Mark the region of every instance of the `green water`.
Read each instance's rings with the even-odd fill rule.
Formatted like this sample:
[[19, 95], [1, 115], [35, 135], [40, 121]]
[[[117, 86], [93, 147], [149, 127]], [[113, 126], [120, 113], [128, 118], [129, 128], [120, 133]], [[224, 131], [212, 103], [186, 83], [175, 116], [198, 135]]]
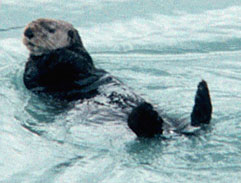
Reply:
[[[0, 183], [123, 183], [206, 182], [241, 182], [241, 116], [240, 112], [241, 100], [241, 43], [240, 22], [241, 1], [235, 0], [213, 0], [206, 2], [195, 0], [171, 1], [153, 0], [105, 0], [101, 1], [95, 0], [86, 1], [80, 0], [67, 1], [47, 0], [9, 0], [0, 2], [0, 137]], [[26, 90], [23, 84], [22, 76], [28, 53], [21, 41], [23, 27], [32, 20], [42, 17], [62, 19], [72, 23], [78, 30], [87, 49], [91, 54], [97, 66], [103, 68], [116, 76], [139, 94], [170, 116], [182, 119], [188, 118], [192, 109], [196, 86], [201, 79], [205, 79], [208, 83], [213, 103], [213, 118], [209, 127], [196, 136], [188, 137], [175, 134], [166, 134], [166, 140], [156, 139], [140, 141], [128, 128], [125, 122], [116, 120], [111, 122], [93, 123], [93, 116], [88, 116], [88, 110], [83, 109], [82, 105], [69, 106], [69, 110], [62, 110], [61, 105], [57, 109], [43, 102]]]

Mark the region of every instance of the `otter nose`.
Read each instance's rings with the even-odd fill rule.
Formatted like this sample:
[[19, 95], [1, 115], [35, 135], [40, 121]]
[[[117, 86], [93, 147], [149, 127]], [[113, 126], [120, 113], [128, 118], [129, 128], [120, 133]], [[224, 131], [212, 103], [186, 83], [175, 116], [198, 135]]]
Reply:
[[27, 28], [24, 33], [25, 36], [30, 39], [34, 37], [33, 31], [29, 28]]

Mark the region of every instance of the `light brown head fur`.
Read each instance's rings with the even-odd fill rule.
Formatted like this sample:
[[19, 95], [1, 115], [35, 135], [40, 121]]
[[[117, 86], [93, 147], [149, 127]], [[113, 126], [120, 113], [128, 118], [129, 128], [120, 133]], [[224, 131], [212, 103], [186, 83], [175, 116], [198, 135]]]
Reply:
[[77, 43], [78, 44], [84, 48], [80, 37], [77, 30], [70, 23], [60, 20], [46, 19], [42, 18], [31, 22], [25, 27], [23, 41], [24, 45], [30, 50], [30, 54], [35, 55], [41, 55], [49, 52], [56, 49], [61, 48], [67, 47]]

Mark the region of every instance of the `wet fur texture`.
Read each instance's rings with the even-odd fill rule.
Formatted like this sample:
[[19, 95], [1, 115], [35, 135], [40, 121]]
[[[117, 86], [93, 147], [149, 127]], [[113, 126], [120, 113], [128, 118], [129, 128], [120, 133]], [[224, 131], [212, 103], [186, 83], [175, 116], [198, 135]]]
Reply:
[[38, 56], [60, 48], [68, 47], [74, 44], [78, 44], [84, 49], [79, 35], [77, 30], [69, 23], [64, 21], [59, 20], [45, 19], [41, 18], [43, 19], [38, 19], [30, 23], [25, 27], [24, 34], [23, 42], [24, 44], [29, 50], [32, 56], [33, 55]]
[[[26, 88], [39, 95], [46, 95], [55, 98], [53, 99], [70, 101], [77, 100], [87, 100], [100, 95], [107, 99], [109, 106], [120, 108], [120, 112], [126, 115], [129, 128], [139, 137], [153, 137], [163, 132], [163, 125], [165, 122], [152, 105], [134, 93], [117, 79], [105, 71], [95, 67], [91, 57], [84, 47], [77, 31], [71, 24], [60, 20], [42, 19], [38, 19], [27, 25], [24, 32], [23, 42], [30, 51], [30, 55], [26, 64], [23, 78]], [[212, 109], [211, 101], [207, 84], [204, 80], [199, 83], [195, 99], [195, 103], [191, 117], [191, 125], [196, 126], [209, 123], [211, 119]], [[99, 101], [99, 105], [106, 105]]]

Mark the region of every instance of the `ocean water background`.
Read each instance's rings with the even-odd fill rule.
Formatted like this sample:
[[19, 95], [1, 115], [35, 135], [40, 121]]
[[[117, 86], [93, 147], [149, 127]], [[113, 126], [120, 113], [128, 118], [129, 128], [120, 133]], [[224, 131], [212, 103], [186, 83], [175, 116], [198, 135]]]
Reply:
[[[0, 2], [0, 183], [127, 183], [212, 182], [241, 182], [241, 44], [241, 0], [211, 0], [207, 1], [193, 0], [88, 0], [73, 0], [69, 1], [57, 0], [5, 0]], [[41, 101], [24, 88], [22, 77], [25, 63], [28, 56], [28, 52], [21, 42], [24, 26], [31, 21], [41, 17], [60, 19], [70, 22], [77, 28], [87, 49], [92, 56], [97, 66], [107, 70], [131, 87], [134, 91], [153, 103], [158, 109], [166, 112], [169, 116], [182, 119], [188, 119], [191, 112], [197, 83], [203, 78], [208, 82], [213, 103], [213, 118], [210, 126], [206, 130], [202, 130], [195, 136], [182, 136], [175, 134], [168, 134], [165, 139], [138, 140], [124, 122], [118, 121], [98, 123], [89, 122], [89, 116], [81, 116], [79, 112], [82, 105], [77, 105], [63, 112], [61, 106], [56, 109]]]

